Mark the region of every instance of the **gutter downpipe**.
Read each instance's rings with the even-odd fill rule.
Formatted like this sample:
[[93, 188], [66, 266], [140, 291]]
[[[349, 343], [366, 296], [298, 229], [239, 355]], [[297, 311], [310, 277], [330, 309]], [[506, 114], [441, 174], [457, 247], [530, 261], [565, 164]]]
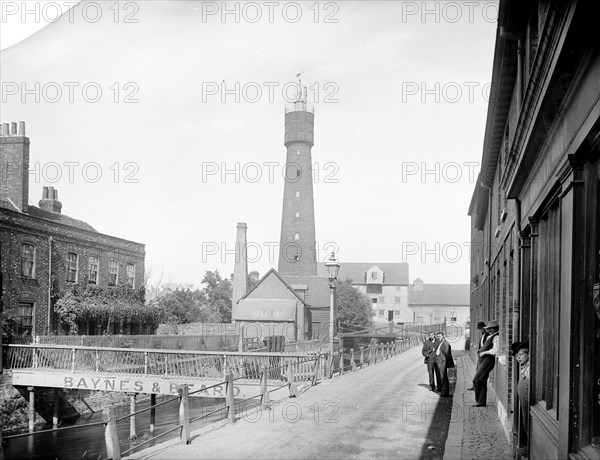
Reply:
[[488, 312], [491, 302], [491, 291], [490, 287], [491, 267], [492, 259], [491, 248], [492, 230], [491, 211], [493, 202], [492, 201], [492, 188], [486, 185], [481, 180], [480, 184], [482, 187], [488, 190], [488, 210], [487, 214], [489, 218], [488, 225], [488, 253], [487, 276], [487, 282], [488, 286], [487, 293], [487, 302]]
[[49, 235], [48, 242], [48, 250], [49, 254], [48, 261], [48, 285], [47, 308], [47, 334], [50, 335], [51, 329], [51, 302], [52, 280], [52, 247], [53, 237]]

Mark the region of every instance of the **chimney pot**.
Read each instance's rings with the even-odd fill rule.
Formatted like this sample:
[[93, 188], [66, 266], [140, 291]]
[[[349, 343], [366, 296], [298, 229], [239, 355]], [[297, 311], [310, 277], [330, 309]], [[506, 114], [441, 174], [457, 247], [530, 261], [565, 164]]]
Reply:
[[3, 123], [2, 126], [2, 135], [5, 136], [9, 136], [10, 132], [9, 131], [9, 123]]
[[43, 195], [42, 199], [48, 199], [49, 197], [49, 191], [47, 186], [44, 186], [43, 189]]
[[20, 121], [19, 124], [19, 130], [18, 132], [19, 136], [25, 136], [26, 134], [25, 127], [25, 123], [24, 121]]
[[11, 122], [11, 135], [17, 135], [17, 123], [15, 122]]

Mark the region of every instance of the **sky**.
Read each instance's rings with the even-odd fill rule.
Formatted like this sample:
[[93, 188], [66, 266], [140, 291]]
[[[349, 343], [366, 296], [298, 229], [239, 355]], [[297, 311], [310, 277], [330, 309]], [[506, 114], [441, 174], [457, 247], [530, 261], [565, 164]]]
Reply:
[[298, 73], [315, 108], [315, 144], [312, 150], [315, 211], [318, 258], [323, 262], [333, 249], [341, 262], [408, 262], [410, 282], [419, 276], [426, 283], [469, 283], [470, 220], [467, 214], [481, 159], [496, 32], [497, 2], [340, 1], [336, 2], [207, 2], [194, 1], [92, 2], [1, 2], [0, 42], [1, 122], [25, 121], [30, 142], [30, 204], [37, 205], [46, 184], [58, 188], [63, 213], [89, 223], [100, 232], [145, 244], [150, 283], [167, 282], [200, 286], [204, 271], [217, 269], [226, 276], [233, 272], [236, 223], [248, 223], [249, 268], [263, 274], [276, 264], [280, 229], [286, 152], [283, 142], [284, 106], [297, 96]]

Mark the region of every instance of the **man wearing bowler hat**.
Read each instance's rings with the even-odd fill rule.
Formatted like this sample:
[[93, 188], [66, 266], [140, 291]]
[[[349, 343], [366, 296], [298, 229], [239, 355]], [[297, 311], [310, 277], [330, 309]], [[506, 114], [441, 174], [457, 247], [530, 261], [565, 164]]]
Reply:
[[[477, 329], [480, 333], [480, 338], [478, 344], [477, 349], [478, 353], [479, 351], [483, 346], [488, 335], [485, 330], [485, 323], [483, 322], [478, 322], [477, 325]], [[466, 389], [471, 391], [474, 390], [473, 384], [471, 387], [470, 387]], [[479, 357], [478, 360], [476, 370], [479, 365], [481, 360]]]
[[473, 381], [473, 386], [475, 391], [476, 407], [485, 407], [487, 402], [487, 383], [489, 376], [495, 365], [496, 357], [499, 351], [499, 326], [497, 321], [493, 320], [486, 323], [485, 330], [488, 335], [478, 353], [479, 358], [478, 365]]

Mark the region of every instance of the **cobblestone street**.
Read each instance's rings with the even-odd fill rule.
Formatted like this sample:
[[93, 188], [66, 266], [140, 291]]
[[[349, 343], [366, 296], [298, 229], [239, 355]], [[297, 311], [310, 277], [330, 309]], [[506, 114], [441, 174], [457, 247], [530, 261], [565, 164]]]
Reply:
[[493, 392], [488, 390], [488, 401], [486, 407], [472, 407], [475, 401], [474, 392], [466, 389], [471, 385], [475, 370], [475, 364], [469, 356], [465, 354], [456, 358], [457, 378], [453, 402], [453, 407], [447, 442], [446, 442], [444, 459], [449, 460], [459, 459], [468, 460], [484, 459], [495, 460], [513, 459], [512, 448], [509, 444], [497, 415], [497, 404]]

